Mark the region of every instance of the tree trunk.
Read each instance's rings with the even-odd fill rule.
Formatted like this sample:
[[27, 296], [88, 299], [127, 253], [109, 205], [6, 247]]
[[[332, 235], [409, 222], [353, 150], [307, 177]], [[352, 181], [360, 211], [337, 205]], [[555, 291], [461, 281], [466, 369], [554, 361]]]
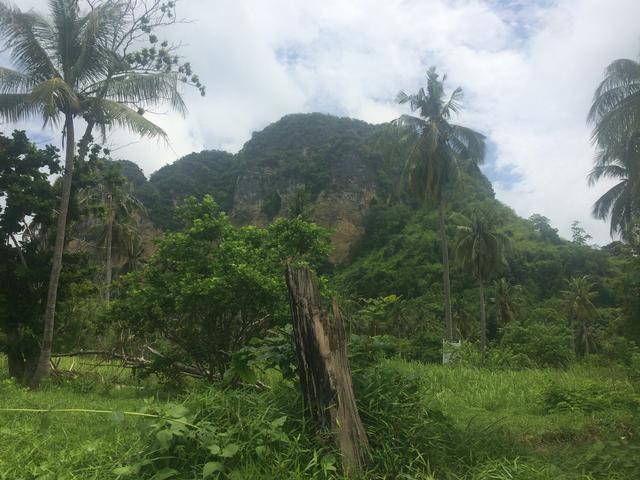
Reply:
[[480, 335], [481, 343], [481, 347], [484, 351], [487, 346], [487, 335], [486, 314], [484, 284], [482, 280], [479, 281], [480, 293], [480, 319], [481, 337]]
[[286, 278], [289, 291], [300, 382], [306, 406], [312, 417], [320, 426], [332, 429], [335, 433], [337, 445], [342, 455], [343, 473], [348, 477], [358, 476], [365, 464], [365, 457], [368, 447], [368, 440], [357, 409], [346, 350], [346, 342], [343, 321], [334, 299], [332, 316], [322, 307], [317, 278], [308, 268], [293, 268], [287, 267]]
[[110, 286], [112, 274], [112, 244], [114, 215], [113, 214], [113, 198], [112, 194], [109, 194], [109, 213], [107, 229], [106, 249], [105, 282], [104, 289], [105, 301], [109, 303], [110, 297]]
[[66, 143], [65, 152], [65, 167], [63, 177], [63, 185], [57, 222], [55, 243], [48, 289], [47, 300], [44, 318], [44, 328], [39, 359], [30, 384], [30, 388], [38, 388], [41, 382], [49, 374], [53, 338], [57, 293], [62, 264], [62, 259], [65, 243], [65, 237], [74, 166], [75, 145], [73, 115], [68, 112], [65, 116]]
[[446, 335], [449, 342], [453, 341], [453, 328], [451, 302], [451, 290], [450, 285], [448, 245], [445, 221], [445, 210], [446, 206], [444, 201], [441, 201], [439, 207], [439, 232], [442, 250], [443, 274], [444, 296], [445, 323], [446, 327]]

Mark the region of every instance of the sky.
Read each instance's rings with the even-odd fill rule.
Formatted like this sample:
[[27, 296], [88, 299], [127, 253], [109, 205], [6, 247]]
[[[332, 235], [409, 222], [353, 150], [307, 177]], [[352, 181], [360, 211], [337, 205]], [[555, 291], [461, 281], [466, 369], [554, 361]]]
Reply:
[[[426, 68], [433, 65], [447, 75], [447, 88], [463, 87], [466, 108], [455, 121], [480, 131], [488, 137], [489, 152], [483, 169], [492, 181], [498, 198], [526, 218], [535, 212], [547, 216], [564, 237], [570, 238], [570, 224], [578, 219], [599, 245], [611, 241], [607, 224], [590, 216], [591, 205], [608, 187], [605, 183], [590, 189], [585, 181], [594, 157], [586, 117], [593, 94], [607, 65], [614, 59], [640, 57], [640, 0], [325, 0], [319, 3], [302, 0], [179, 0], [179, 15], [192, 22], [175, 26], [158, 36], [183, 43], [182, 52], [208, 89], [205, 98], [192, 88], [184, 91], [190, 113], [184, 118], [167, 111], [149, 117], [168, 131], [170, 145], [135, 138], [121, 132], [109, 136], [114, 156], [134, 161], [148, 174], [186, 154], [204, 149], [239, 150], [252, 134], [289, 113], [320, 112], [356, 118], [372, 123], [387, 122], [409, 111], [393, 101], [400, 89], [412, 93], [424, 84]], [[19, 126], [39, 141], [61, 143], [58, 131], [41, 129], [38, 122]], [[14, 0], [20, 8], [46, 11], [47, 0]], [[0, 54], [0, 65], [7, 65], [7, 56]], [[14, 128], [0, 124], [0, 131]]]

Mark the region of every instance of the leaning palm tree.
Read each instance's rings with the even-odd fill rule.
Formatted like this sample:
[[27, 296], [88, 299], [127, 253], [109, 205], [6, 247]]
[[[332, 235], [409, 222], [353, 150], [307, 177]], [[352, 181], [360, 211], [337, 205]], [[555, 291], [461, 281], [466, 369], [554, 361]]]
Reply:
[[496, 231], [493, 219], [488, 215], [475, 212], [471, 218], [466, 220], [463, 225], [457, 225], [458, 236], [457, 240], [456, 253], [462, 264], [472, 272], [478, 282], [480, 294], [480, 335], [482, 349], [486, 348], [487, 342], [486, 329], [486, 317], [485, 284], [505, 261], [504, 253], [508, 238], [503, 234]]
[[629, 59], [620, 59], [611, 63], [607, 68], [604, 79], [596, 90], [588, 118], [593, 127], [592, 139], [598, 148], [595, 165], [589, 176], [589, 184], [593, 185], [602, 178], [611, 178], [621, 180], [599, 198], [593, 209], [594, 216], [605, 220], [610, 219], [612, 236], [618, 234], [625, 240], [631, 240], [637, 234], [638, 222], [640, 218], [640, 63]]
[[16, 69], [0, 68], [0, 120], [16, 123], [32, 118], [41, 118], [45, 125], [61, 126], [65, 147], [65, 163], [62, 192], [57, 217], [56, 235], [46, 305], [40, 358], [30, 383], [35, 389], [49, 372], [58, 285], [61, 271], [76, 148], [75, 122], [82, 118], [87, 124], [78, 146], [78, 160], [83, 161], [87, 153], [94, 128], [99, 128], [103, 134], [112, 127], [125, 127], [141, 136], [166, 138], [165, 132], [143, 116], [143, 108], [150, 108], [165, 101], [179, 111], [184, 112], [184, 104], [177, 90], [178, 76], [167, 69], [139, 68], [127, 51], [131, 47], [137, 28], [149, 29], [147, 26], [134, 25], [129, 3], [115, 0], [106, 0], [94, 3], [86, 14], [81, 14], [77, 0], [50, 0], [50, 13], [46, 16], [31, 11], [25, 12], [0, 2], [0, 38], [9, 52]]
[[576, 354], [581, 353], [587, 355], [590, 353], [593, 342], [592, 336], [590, 330], [590, 321], [597, 316], [597, 310], [593, 302], [593, 298], [598, 294], [594, 289], [595, 285], [588, 276], [572, 278], [567, 281], [567, 290], [562, 292], [564, 306], [567, 312], [569, 325], [573, 332], [574, 340], [574, 347]]
[[418, 113], [420, 117], [404, 115], [397, 120], [396, 124], [413, 128], [420, 134], [418, 141], [407, 159], [405, 171], [409, 187], [421, 201], [437, 205], [439, 213], [439, 232], [441, 243], [443, 263], [443, 279], [446, 334], [449, 341], [453, 340], [453, 326], [451, 310], [451, 297], [449, 273], [449, 258], [445, 219], [447, 203], [458, 185], [461, 165], [465, 161], [479, 163], [483, 161], [485, 148], [484, 136], [468, 128], [450, 123], [451, 115], [460, 111], [462, 98], [462, 91], [460, 87], [456, 88], [448, 98], [445, 94], [444, 85], [446, 74], [441, 80], [434, 67], [428, 69], [426, 91], [423, 87], [415, 94], [409, 95], [401, 91], [397, 99], [400, 104], [408, 103], [413, 111]]

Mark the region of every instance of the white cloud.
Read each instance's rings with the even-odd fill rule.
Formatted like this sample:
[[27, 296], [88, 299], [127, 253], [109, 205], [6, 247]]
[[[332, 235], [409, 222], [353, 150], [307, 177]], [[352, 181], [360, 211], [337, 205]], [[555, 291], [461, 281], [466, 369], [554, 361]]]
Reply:
[[[195, 21], [172, 29], [171, 35], [185, 44], [184, 53], [208, 88], [204, 99], [195, 92], [187, 93], [190, 114], [185, 120], [171, 114], [154, 118], [169, 132], [172, 148], [142, 140], [117, 152], [139, 164], [147, 174], [187, 153], [209, 147], [237, 151], [252, 133], [290, 112], [319, 111], [351, 116], [371, 122], [389, 121], [405, 111], [392, 101], [399, 89], [413, 91], [422, 84], [425, 67], [434, 64], [449, 74], [449, 86], [463, 86], [468, 106], [460, 121], [488, 133], [497, 150], [496, 168], [511, 169], [521, 180], [511, 185], [496, 184], [497, 196], [525, 217], [536, 211], [550, 218], [566, 237], [572, 220], [580, 219], [600, 244], [609, 241], [607, 225], [590, 217], [590, 206], [605, 186], [588, 190], [585, 179], [593, 154], [585, 119], [592, 95], [606, 65], [617, 57], [637, 57], [640, 47], [637, 20], [640, 16], [640, 3], [636, 0], [419, 0], [328, 0], [323, 2], [228, 0], [181, 0], [181, 14]], [[46, 0], [20, 0], [20, 4], [46, 10]], [[121, 132], [110, 139], [117, 144], [127, 144], [132, 140]]]

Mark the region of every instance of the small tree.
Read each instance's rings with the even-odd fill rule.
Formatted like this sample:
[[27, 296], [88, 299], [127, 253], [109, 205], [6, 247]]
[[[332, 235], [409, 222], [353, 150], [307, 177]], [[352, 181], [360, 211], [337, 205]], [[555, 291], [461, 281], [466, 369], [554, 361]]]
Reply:
[[577, 220], [572, 222], [571, 226], [572, 236], [572, 242], [578, 245], [585, 246], [589, 240], [593, 239], [580, 224], [581, 223]]
[[119, 296], [112, 302], [111, 317], [130, 327], [140, 337], [152, 342], [151, 347], [162, 354], [165, 367], [170, 369], [179, 362], [192, 364], [208, 379], [220, 378], [229, 365], [232, 353], [241, 348], [249, 339], [262, 333], [270, 326], [286, 322], [286, 290], [283, 274], [284, 260], [317, 263], [328, 254], [328, 236], [324, 230], [300, 220], [279, 220], [266, 229], [251, 227], [235, 228], [211, 197], [206, 196], [201, 203], [190, 198], [179, 210], [184, 227], [181, 231], [167, 234], [159, 243], [157, 251], [142, 270], [123, 277]]

